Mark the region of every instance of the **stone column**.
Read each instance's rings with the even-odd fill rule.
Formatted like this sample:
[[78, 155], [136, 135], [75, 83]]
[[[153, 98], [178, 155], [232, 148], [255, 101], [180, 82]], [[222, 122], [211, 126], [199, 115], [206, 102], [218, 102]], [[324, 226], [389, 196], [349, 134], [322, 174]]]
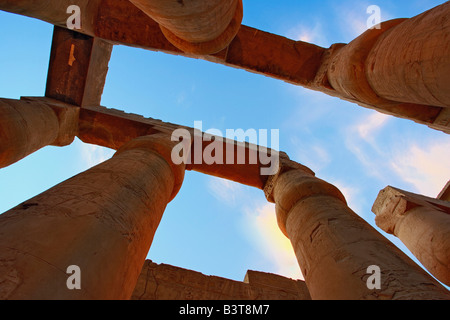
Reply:
[[45, 103], [42, 99], [21, 100], [0, 99], [0, 168], [6, 167], [22, 159], [32, 153], [46, 146], [51, 145], [64, 146], [73, 142], [78, 126], [79, 109], [62, 103]]
[[[450, 1], [410, 19], [396, 19], [383, 22], [375, 28], [368, 30], [347, 45], [332, 45], [321, 67], [322, 71], [314, 82], [320, 83], [318, 90], [340, 98], [383, 113], [414, 121], [446, 133], [450, 133], [450, 96], [448, 88], [450, 84], [450, 22], [448, 18], [450, 11]], [[327, 85], [331, 87], [334, 90], [327, 90]]]
[[[281, 229], [290, 239], [313, 300], [330, 299], [334, 300], [385, 299], [450, 299], [450, 294], [436, 281], [348, 207], [345, 198], [337, 188], [315, 177], [311, 172], [300, 169], [287, 170], [282, 167], [279, 174], [270, 179], [266, 189], [267, 199], [276, 203], [277, 218]], [[381, 274], [381, 289], [369, 289], [367, 284], [373, 274], [367, 269], [372, 266], [380, 267]]]
[[[176, 196], [184, 177], [184, 165], [175, 166], [171, 160], [172, 141], [164, 135], [160, 134], [139, 138], [130, 142], [118, 151], [113, 158], [60, 184], [1, 215], [0, 220], [0, 299], [130, 299], [166, 205]], [[81, 290], [69, 290], [66, 284], [72, 274], [67, 272], [69, 266], [79, 266]]]
[[169, 42], [179, 49], [187, 53], [198, 54], [214, 54], [226, 48], [234, 38], [239, 31], [243, 17], [243, 7], [242, 0], [206, 0], [194, 1], [190, 0], [180, 1], [154, 0], [129, 0], [154, 20], [159, 23], [162, 31]]
[[447, 2], [424, 13], [410, 19], [398, 25], [391, 30], [382, 34], [367, 57], [366, 66], [367, 79], [377, 95], [386, 99], [403, 102], [445, 107], [450, 107], [450, 93], [448, 89], [450, 85], [450, 18], [450, 2]]
[[381, 191], [372, 209], [376, 216], [376, 222], [379, 227], [388, 233], [397, 236], [432, 275], [445, 284], [450, 286], [450, 202], [431, 198], [411, 193], [391, 187], [388, 187]]

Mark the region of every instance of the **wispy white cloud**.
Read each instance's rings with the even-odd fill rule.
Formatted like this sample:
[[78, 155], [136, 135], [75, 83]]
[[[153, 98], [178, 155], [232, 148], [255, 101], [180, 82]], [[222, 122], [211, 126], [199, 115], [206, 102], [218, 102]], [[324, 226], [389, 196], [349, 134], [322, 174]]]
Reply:
[[408, 146], [403, 150], [397, 152], [389, 164], [393, 171], [402, 179], [413, 186], [418, 193], [432, 197], [436, 197], [445, 185], [450, 177], [450, 140], [446, 139], [439, 141], [430, 141], [430, 143], [424, 146], [413, 143]]
[[83, 166], [87, 169], [91, 168], [109, 159], [114, 155], [115, 151], [110, 149], [94, 145], [83, 143], [80, 140], [78, 146], [80, 156], [83, 162]]
[[[368, 8], [373, 5], [377, 5], [372, 2], [359, 0], [357, 1], [352, 1], [336, 2], [334, 7], [335, 15], [337, 18], [338, 23], [337, 28], [339, 28], [343, 37], [348, 43], [366, 31], [369, 27], [368, 22], [371, 18], [372, 12], [368, 12]], [[380, 5], [380, 6], [381, 22], [392, 19], [393, 17], [384, 6]]]
[[[450, 159], [450, 140], [445, 136], [441, 138], [422, 137], [418, 140], [416, 136], [400, 136], [395, 126], [389, 127], [390, 122], [394, 118], [377, 113], [362, 118], [348, 128], [346, 139], [346, 147], [358, 159], [360, 164], [365, 168], [366, 172], [385, 184], [397, 186], [403, 185], [412, 187], [409, 191], [417, 192], [426, 195], [436, 197], [450, 177], [450, 168], [448, 159]], [[395, 135], [399, 139], [392, 139]]]
[[294, 137], [290, 139], [291, 141], [297, 151], [296, 154], [291, 155], [292, 158], [299, 162], [308, 167], [315, 172], [319, 172], [329, 166], [332, 162], [332, 158], [330, 154], [324, 146], [320, 144], [317, 140], [312, 138], [309, 140], [301, 140]]
[[373, 112], [367, 116], [362, 117], [354, 123], [350, 124], [346, 130], [345, 143], [346, 148], [352, 153], [363, 167], [365, 167], [367, 174], [387, 183], [385, 167], [386, 159], [387, 155], [386, 151], [387, 143], [381, 143], [377, 135], [383, 127], [384, 127], [388, 124], [389, 118], [386, 116], [377, 112]]
[[230, 206], [236, 206], [238, 203], [238, 199], [243, 191], [243, 187], [239, 184], [235, 182], [215, 177], [210, 176], [208, 180], [208, 185], [207, 185], [209, 193], [213, 195], [217, 200]]
[[391, 117], [387, 115], [381, 113], [375, 112], [367, 117], [364, 122], [357, 124], [356, 129], [357, 132], [361, 138], [367, 141], [373, 141], [372, 136], [379, 130], [388, 122]]

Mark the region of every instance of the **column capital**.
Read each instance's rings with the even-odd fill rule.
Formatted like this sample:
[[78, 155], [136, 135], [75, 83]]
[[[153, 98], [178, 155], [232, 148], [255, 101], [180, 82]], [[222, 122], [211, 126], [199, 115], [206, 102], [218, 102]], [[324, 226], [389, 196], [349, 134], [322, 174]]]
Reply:
[[131, 0], [133, 4], [158, 23], [162, 32], [168, 41], [177, 48], [188, 54], [206, 55], [218, 53], [228, 47], [236, 36], [240, 29], [243, 17], [243, 5], [242, 0], [224, 0], [194, 1], [178, 4], [165, 1]]
[[77, 106], [57, 100], [52, 98], [44, 97], [21, 97], [22, 101], [44, 104], [52, 109], [56, 115], [58, 119], [59, 123], [59, 127], [58, 136], [55, 141], [50, 145], [63, 147], [64, 146], [70, 145], [78, 134], [78, 125], [80, 113], [80, 108]]
[[431, 198], [409, 192], [389, 186], [382, 190], [381, 190], [372, 208], [372, 212], [376, 214], [376, 224], [387, 233], [395, 235], [395, 231], [399, 224], [408, 213], [413, 209], [419, 207], [428, 208], [450, 214], [450, 203], [447, 201]]
[[379, 29], [370, 29], [348, 44], [337, 50], [331, 60], [327, 75], [331, 86], [337, 91], [347, 97], [371, 105], [387, 105], [392, 104], [392, 101], [382, 98], [375, 93], [368, 81], [366, 75], [366, 60], [378, 39], [386, 32], [408, 19], [396, 19], [381, 23]]
[[388, 187], [381, 191], [374, 205], [372, 210], [376, 215], [376, 222], [379, 227], [388, 233], [392, 234], [401, 240], [410, 251], [421, 263], [426, 269], [440, 281], [446, 285], [450, 285], [450, 240], [448, 236], [450, 232], [450, 202], [415, 194], [391, 187]]
[[282, 153], [280, 157], [280, 167], [277, 174], [269, 178], [264, 189], [267, 198], [269, 202], [276, 203], [276, 209], [278, 225], [283, 233], [287, 236], [286, 223], [287, 219], [292, 208], [299, 202], [309, 197], [321, 195], [333, 197], [338, 199], [346, 204], [345, 196], [334, 186], [316, 177], [314, 172], [308, 168], [302, 165], [290, 160], [286, 154]]
[[315, 173], [309, 168], [305, 166], [294, 161], [290, 160], [289, 156], [284, 152], [279, 152], [279, 167], [277, 173], [273, 175], [268, 178], [263, 189], [267, 200], [272, 203], [275, 203], [274, 194], [273, 196], [274, 189], [276, 182], [281, 175], [289, 171], [294, 170], [300, 170], [310, 175], [315, 176]]
[[177, 165], [172, 161], [172, 150], [179, 142], [172, 141], [170, 135], [160, 133], [152, 135], [143, 136], [130, 141], [124, 145], [118, 150], [114, 156], [117, 156], [125, 152], [132, 150], [137, 150], [137, 149], [158, 154], [161, 157], [167, 162], [171, 169], [175, 179], [174, 187], [170, 201], [173, 200], [179, 191], [182, 185], [184, 178], [186, 167], [184, 163]]
[[65, 146], [72, 143], [78, 131], [79, 109], [75, 107], [61, 103], [48, 100], [44, 98], [22, 98], [21, 100], [5, 99], [0, 99], [0, 126], [2, 130], [0, 130], [0, 167], [6, 167], [22, 159], [32, 153], [48, 145], [61, 146]]

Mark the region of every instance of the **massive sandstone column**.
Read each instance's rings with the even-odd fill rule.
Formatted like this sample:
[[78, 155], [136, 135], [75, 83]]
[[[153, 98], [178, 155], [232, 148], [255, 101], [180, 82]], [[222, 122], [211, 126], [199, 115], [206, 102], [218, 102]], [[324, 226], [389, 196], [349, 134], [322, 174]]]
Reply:
[[77, 133], [79, 113], [79, 109], [62, 103], [46, 103], [38, 99], [34, 100], [22, 100], [0, 99], [0, 168], [6, 167], [20, 160], [34, 152], [48, 145], [64, 146], [72, 143]]
[[384, 109], [389, 110], [399, 103], [404, 103], [413, 110], [419, 107], [414, 104], [449, 108], [450, 104], [450, 45], [450, 1], [410, 19], [397, 19], [382, 23], [379, 29], [369, 30], [338, 51], [332, 59], [328, 73], [328, 78], [333, 88], [345, 97]]
[[[177, 193], [184, 178], [185, 165], [175, 166], [171, 161], [172, 142], [163, 135], [158, 134], [133, 140], [120, 149], [113, 158], [64, 182], [3, 214], [0, 218], [0, 299], [130, 299], [155, 233], [166, 206]], [[81, 290], [69, 290], [65, 283], [70, 275], [66, 273], [68, 266], [78, 266], [81, 271]]]
[[388, 187], [381, 191], [372, 209], [376, 216], [376, 222], [379, 227], [388, 233], [394, 235], [400, 239], [429, 272], [446, 285], [450, 285], [450, 202], [418, 195], [391, 187]]
[[[450, 299], [450, 294], [436, 281], [379, 233], [351, 210], [347, 205], [344, 197], [337, 188], [315, 177], [311, 172], [301, 169], [292, 168], [288, 170], [282, 167], [279, 174], [270, 179], [265, 190], [269, 200], [276, 203], [277, 218], [281, 229], [290, 239], [313, 300], [330, 299], [336, 300], [345, 299], [357, 300], [362, 299]], [[369, 266], [378, 266], [381, 271], [381, 290], [368, 289], [367, 283], [373, 271], [368, 271]]]
[[129, 0], [154, 20], [159, 23], [161, 29], [168, 41], [178, 48], [187, 53], [200, 54], [211, 54], [216, 53], [226, 48], [234, 38], [238, 32], [243, 18], [243, 9], [242, 0], [186, 0], [182, 1], [152, 0]]

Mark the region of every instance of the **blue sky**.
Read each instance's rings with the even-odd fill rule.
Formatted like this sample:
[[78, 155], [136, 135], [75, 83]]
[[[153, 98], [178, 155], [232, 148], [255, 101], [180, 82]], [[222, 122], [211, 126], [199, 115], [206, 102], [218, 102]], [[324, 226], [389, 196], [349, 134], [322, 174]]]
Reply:
[[[435, 197], [450, 178], [450, 136], [410, 121], [389, 117], [353, 104], [277, 80], [207, 62], [116, 45], [113, 52], [102, 102], [104, 106], [192, 127], [195, 121], [203, 121], [203, 129], [280, 129], [280, 149], [288, 153], [292, 159], [310, 167], [321, 178], [337, 185], [347, 197], [350, 207], [376, 228], [371, 207], [379, 191], [389, 185]], [[271, 272], [295, 278], [302, 278], [288, 240], [281, 234], [276, 224], [274, 206], [267, 203], [262, 192], [245, 186], [193, 172], [187, 172], [184, 184], [178, 196], [167, 208], [148, 257], [154, 261], [194, 270], [204, 273], [242, 281], [248, 269]], [[243, 24], [298, 40], [304, 40], [326, 47], [337, 42], [349, 42], [365, 30], [368, 17], [367, 6], [375, 4], [381, 8], [382, 20], [413, 16], [444, 2], [428, 0], [390, 1], [257, 1], [245, 0]], [[17, 99], [21, 96], [40, 96], [44, 95], [53, 27], [37, 20], [0, 12], [0, 44], [0, 97]], [[0, 170], [0, 213], [5, 211], [63, 181], [107, 159], [114, 153], [110, 150], [83, 144], [78, 140], [65, 148], [47, 147], [10, 167]], [[409, 254], [400, 242], [380, 231], [384, 235]]]

